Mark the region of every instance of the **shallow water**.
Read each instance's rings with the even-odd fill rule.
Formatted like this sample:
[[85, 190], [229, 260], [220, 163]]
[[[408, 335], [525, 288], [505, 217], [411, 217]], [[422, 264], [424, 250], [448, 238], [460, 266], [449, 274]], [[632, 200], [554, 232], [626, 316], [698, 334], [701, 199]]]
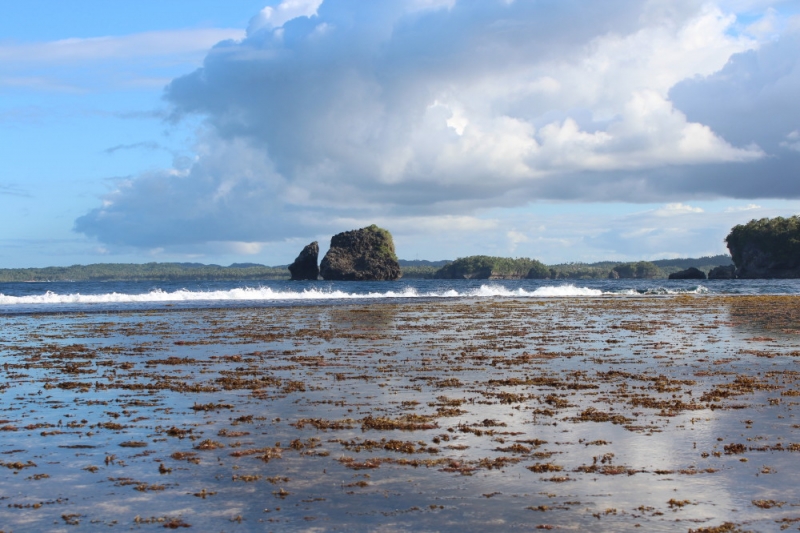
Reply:
[[800, 423], [797, 419], [800, 303], [795, 297], [683, 296], [616, 299], [468, 298], [388, 304], [13, 315], [0, 316], [3, 383], [0, 400], [0, 512], [3, 531], [150, 529], [186, 525], [200, 531], [327, 530], [362, 531], [408, 531], [519, 530], [686, 531], [730, 522], [758, 532], [800, 527], [800, 488], [796, 483], [800, 453]]

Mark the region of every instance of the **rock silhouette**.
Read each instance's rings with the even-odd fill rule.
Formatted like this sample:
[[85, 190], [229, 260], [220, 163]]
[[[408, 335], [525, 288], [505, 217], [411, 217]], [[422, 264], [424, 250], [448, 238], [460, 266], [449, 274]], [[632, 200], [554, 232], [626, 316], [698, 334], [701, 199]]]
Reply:
[[708, 274], [708, 279], [735, 279], [735, 266], [731, 265], [725, 266], [721, 265], [713, 268]]
[[303, 249], [295, 260], [288, 268], [290, 272], [292, 280], [317, 280], [319, 276], [318, 258], [319, 252], [318, 242], [314, 241], [303, 248]]
[[706, 274], [702, 271], [694, 267], [689, 267], [689, 268], [675, 273], [669, 274], [669, 279], [707, 279]]

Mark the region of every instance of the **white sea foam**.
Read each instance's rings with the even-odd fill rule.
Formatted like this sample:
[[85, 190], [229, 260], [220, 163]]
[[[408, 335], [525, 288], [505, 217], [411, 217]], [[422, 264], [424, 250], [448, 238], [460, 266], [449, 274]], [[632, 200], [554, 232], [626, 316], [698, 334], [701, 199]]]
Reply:
[[[304, 301], [327, 300], [441, 298], [473, 297], [481, 298], [528, 297], [536, 298], [620, 296], [642, 296], [641, 292], [630, 290], [611, 292], [573, 285], [545, 286], [530, 290], [520, 288], [511, 289], [498, 285], [482, 285], [478, 288], [467, 288], [462, 290], [450, 289], [439, 291], [421, 292], [411, 287], [398, 291], [372, 292], [364, 293], [348, 292], [341, 290], [307, 289], [300, 291], [275, 290], [269, 287], [237, 288], [228, 290], [202, 291], [178, 290], [169, 292], [158, 289], [146, 293], [136, 294], [113, 293], [97, 294], [60, 294], [49, 291], [41, 295], [11, 296], [0, 293], [0, 305], [6, 306], [21, 305], [84, 304], [165, 303], [204, 301], [254, 302], [259, 301]], [[684, 294], [688, 293], [701, 294], [709, 291], [701, 286], [693, 290], [671, 290], [662, 288], [648, 290], [644, 295]]]

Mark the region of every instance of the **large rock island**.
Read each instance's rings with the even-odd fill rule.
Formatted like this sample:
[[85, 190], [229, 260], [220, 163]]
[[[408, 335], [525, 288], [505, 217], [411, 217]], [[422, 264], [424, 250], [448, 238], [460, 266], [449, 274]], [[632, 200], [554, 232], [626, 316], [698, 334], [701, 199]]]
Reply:
[[364, 228], [340, 233], [332, 237], [330, 247], [320, 265], [320, 273], [323, 279], [327, 280], [350, 281], [374, 281], [395, 280], [401, 278], [401, 271], [395, 252], [392, 235], [386, 230], [373, 225]]
[[752, 220], [744, 225], [736, 225], [725, 239], [736, 268], [736, 277], [746, 279], [771, 278], [800, 278], [800, 217], [793, 216], [788, 218], [780, 217], [769, 219]]

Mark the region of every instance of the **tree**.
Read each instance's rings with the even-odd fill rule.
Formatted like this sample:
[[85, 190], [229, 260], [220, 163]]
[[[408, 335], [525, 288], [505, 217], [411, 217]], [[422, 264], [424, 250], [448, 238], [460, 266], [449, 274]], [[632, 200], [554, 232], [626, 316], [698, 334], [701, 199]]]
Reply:
[[625, 263], [619, 264], [612, 268], [610, 277], [625, 279], [652, 279], [664, 276], [661, 271], [654, 263], [646, 261], [641, 261], [634, 263]]

